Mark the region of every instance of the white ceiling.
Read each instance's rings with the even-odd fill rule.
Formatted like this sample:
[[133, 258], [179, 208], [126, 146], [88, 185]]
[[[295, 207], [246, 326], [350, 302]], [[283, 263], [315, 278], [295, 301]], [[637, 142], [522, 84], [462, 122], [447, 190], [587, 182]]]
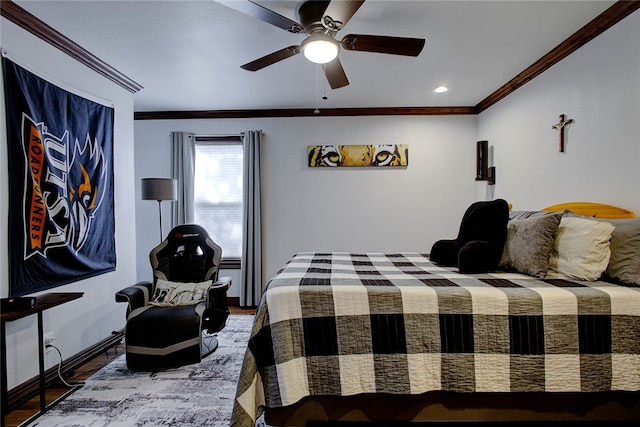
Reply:
[[[338, 40], [350, 33], [426, 38], [425, 48], [418, 58], [342, 50], [339, 56], [351, 84], [332, 91], [321, 72], [300, 54], [255, 72], [245, 71], [239, 66], [289, 45], [299, 44], [305, 36], [292, 34], [212, 0], [58, 1], [14, 0], [17, 4], [144, 87], [134, 95], [135, 112], [155, 111], [303, 108], [398, 107], [451, 106], [474, 106], [612, 5], [615, 1], [572, 0], [568, 1], [408, 1], [367, 0], [338, 34]], [[257, 2], [297, 22], [295, 13], [297, 1], [259, 1]], [[438, 95], [432, 90], [439, 85], [449, 86], [449, 92]], [[319, 99], [326, 93], [328, 100]]]

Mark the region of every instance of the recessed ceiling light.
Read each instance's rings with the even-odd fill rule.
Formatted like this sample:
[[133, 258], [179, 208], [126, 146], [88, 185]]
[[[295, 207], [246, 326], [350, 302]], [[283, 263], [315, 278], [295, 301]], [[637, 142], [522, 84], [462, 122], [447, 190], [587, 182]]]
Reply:
[[444, 93], [448, 91], [448, 88], [444, 86], [440, 86], [434, 89], [435, 94], [436, 93]]

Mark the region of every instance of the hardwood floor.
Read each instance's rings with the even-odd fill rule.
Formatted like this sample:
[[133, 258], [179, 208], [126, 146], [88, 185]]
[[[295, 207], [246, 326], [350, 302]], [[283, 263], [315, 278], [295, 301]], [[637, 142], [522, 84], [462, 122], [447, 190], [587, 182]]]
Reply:
[[[124, 345], [122, 343], [110, 348], [82, 366], [73, 373], [69, 378], [65, 378], [65, 381], [71, 384], [78, 382], [82, 382], [103, 367], [124, 353]], [[38, 395], [8, 413], [5, 417], [5, 427], [15, 427], [19, 426], [38, 412], [40, 405]], [[51, 387], [47, 388], [45, 395], [46, 404], [49, 404], [68, 392], [70, 388], [58, 380]], [[255, 309], [248, 309], [236, 307], [229, 307], [231, 314], [242, 314], [251, 315], [255, 314]]]

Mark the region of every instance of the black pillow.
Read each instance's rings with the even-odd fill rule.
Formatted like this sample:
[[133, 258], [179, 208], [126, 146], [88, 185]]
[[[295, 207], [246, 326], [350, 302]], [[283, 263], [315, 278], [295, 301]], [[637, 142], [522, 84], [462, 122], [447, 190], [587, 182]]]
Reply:
[[463, 216], [457, 238], [453, 240], [441, 240], [434, 243], [431, 251], [430, 258], [434, 263], [447, 266], [457, 266], [461, 273], [482, 273], [496, 270], [500, 261], [506, 240], [509, 211], [508, 203], [502, 199], [497, 199], [492, 201], [478, 201], [469, 206]]

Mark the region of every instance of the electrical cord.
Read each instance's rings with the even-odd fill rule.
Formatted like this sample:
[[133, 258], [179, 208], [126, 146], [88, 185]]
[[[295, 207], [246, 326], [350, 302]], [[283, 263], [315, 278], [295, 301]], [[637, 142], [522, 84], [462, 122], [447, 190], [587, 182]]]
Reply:
[[51, 344], [47, 344], [44, 348], [51, 348], [55, 349], [58, 353], [59, 357], [59, 361], [57, 371], [59, 379], [67, 386], [70, 387], [77, 387], [82, 386], [86, 383], [82, 381], [80, 382], [68, 382], [63, 378], [61, 370], [62, 362], [62, 355], [60, 350], [55, 346]]

